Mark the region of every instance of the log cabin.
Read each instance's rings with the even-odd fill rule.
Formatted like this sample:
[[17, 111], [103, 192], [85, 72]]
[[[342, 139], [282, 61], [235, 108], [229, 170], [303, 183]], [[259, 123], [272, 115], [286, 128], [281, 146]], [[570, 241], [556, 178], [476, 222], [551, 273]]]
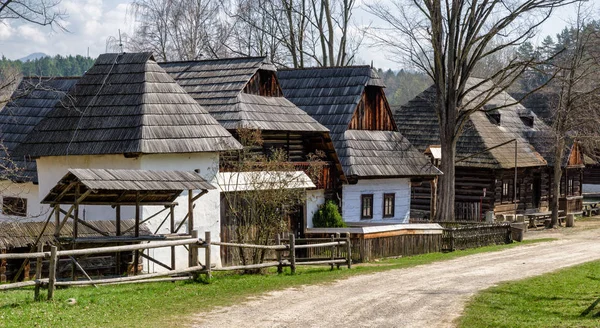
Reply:
[[[101, 54], [93, 65], [69, 90], [62, 100], [57, 102], [13, 151], [17, 158], [35, 158], [39, 185], [38, 194], [40, 200], [50, 193], [60, 179], [71, 169], [108, 169], [158, 171], [194, 171], [205, 181], [214, 185], [217, 178], [219, 158], [219, 153], [242, 148], [241, 144], [161, 68], [150, 53]], [[189, 233], [193, 230], [210, 231], [218, 241], [220, 194], [218, 190], [200, 190], [193, 188], [170, 201], [171, 206], [176, 203], [185, 204], [191, 199], [198, 199], [195, 207], [179, 206], [172, 207], [173, 222]], [[118, 210], [109, 205], [93, 204], [98, 206], [80, 205], [83, 221], [111, 219], [116, 213], [125, 219], [137, 216], [136, 206], [117, 206]], [[167, 234], [174, 233], [157, 214], [166, 209], [166, 205], [151, 204], [141, 206], [141, 217], [153, 234]], [[158, 249], [149, 255], [163, 263], [177, 258], [179, 268], [187, 266], [187, 252], [180, 246], [175, 257], [166, 249]], [[213, 260], [220, 263], [219, 253], [212, 252]], [[165, 269], [156, 265], [157, 272]]]
[[[481, 220], [488, 210], [498, 214], [520, 213], [525, 211], [548, 210], [551, 198], [552, 168], [553, 162], [552, 158], [551, 129], [533, 112], [517, 102], [505, 92], [501, 92], [486, 103], [483, 109], [473, 113], [465, 124], [463, 132], [456, 145], [456, 185], [455, 218], [459, 220]], [[437, 117], [434, 109], [435, 89], [430, 87], [403, 106], [396, 108], [394, 117], [399, 129], [418, 150], [432, 154], [432, 160], [441, 160], [434, 157], [430, 148], [439, 149], [439, 127]], [[567, 159], [563, 165], [566, 184], [561, 195], [561, 208], [572, 214], [581, 211], [581, 158], [578, 145], [569, 148]], [[431, 187], [425, 184], [414, 186], [412, 190], [412, 209], [421, 213], [422, 217], [430, 217]], [[483, 86], [473, 90], [473, 97], [483, 93]], [[480, 80], [470, 79], [468, 87], [474, 86]]]
[[342, 184], [339, 199], [342, 215], [345, 221], [355, 224], [390, 223], [406, 223], [410, 217], [410, 183], [434, 178], [441, 173], [399, 133], [383, 90], [384, 85], [377, 73], [369, 66], [346, 67], [293, 69], [278, 70], [278, 75], [284, 96], [330, 130], [335, 150], [342, 166], [342, 172], [348, 182]]
[[[275, 66], [267, 61], [265, 57], [244, 57], [193, 61], [165, 62], [160, 64], [182, 88], [202, 106], [226, 129], [239, 140], [238, 129], [250, 129], [260, 131], [263, 145], [252, 150], [267, 156], [275, 149], [283, 150], [289, 162], [298, 170], [307, 171], [311, 165], [311, 156], [319, 152], [325, 156], [320, 159], [322, 170], [314, 183], [317, 187], [307, 190], [307, 200], [304, 208], [297, 208], [289, 217], [289, 229], [301, 237], [306, 227], [306, 217], [311, 218], [326, 198], [332, 198], [339, 185], [344, 179], [340, 163], [334, 150], [328, 128], [321, 124], [284, 97], [277, 78]], [[227, 232], [232, 230], [226, 213], [228, 206], [222, 206], [222, 232], [224, 239], [231, 239]], [[236, 158], [221, 155], [220, 172], [227, 172], [232, 170], [230, 162]], [[226, 201], [224, 196], [221, 201]]]

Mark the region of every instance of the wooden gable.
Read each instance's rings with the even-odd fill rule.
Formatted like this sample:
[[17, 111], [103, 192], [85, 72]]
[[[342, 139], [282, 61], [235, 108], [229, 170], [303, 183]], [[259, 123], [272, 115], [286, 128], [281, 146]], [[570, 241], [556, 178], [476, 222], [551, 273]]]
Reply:
[[567, 163], [567, 167], [572, 167], [576, 166], [583, 167], [585, 164], [583, 158], [583, 154], [581, 148], [577, 142], [574, 142], [571, 148]]
[[260, 69], [255, 73], [245, 86], [243, 90], [244, 93], [255, 95], [271, 97], [283, 97], [283, 93], [279, 84], [276, 74], [276, 72], [272, 71], [264, 70]]
[[366, 86], [361, 96], [361, 99], [355, 110], [355, 111], [347, 129], [358, 130], [389, 131], [397, 131], [396, 123], [393, 118], [389, 104], [384, 93], [383, 88], [375, 86]]

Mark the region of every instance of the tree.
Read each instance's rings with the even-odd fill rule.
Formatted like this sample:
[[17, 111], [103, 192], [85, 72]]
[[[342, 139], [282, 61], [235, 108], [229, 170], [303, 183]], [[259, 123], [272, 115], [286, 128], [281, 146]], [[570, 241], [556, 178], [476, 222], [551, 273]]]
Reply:
[[[552, 187], [552, 215], [551, 226], [554, 227], [558, 222], [558, 214], [561, 180], [563, 172], [561, 164], [564, 162], [565, 150], [571, 141], [577, 140], [587, 148], [594, 150], [600, 148], [600, 133], [597, 128], [600, 122], [600, 30], [594, 22], [587, 23], [580, 6], [576, 22], [570, 27], [564, 29], [560, 35], [558, 46], [564, 49], [549, 65], [556, 70], [555, 79], [543, 90], [550, 100], [549, 104], [552, 114], [552, 119], [554, 154], [553, 180]], [[563, 191], [567, 193], [567, 182]]]
[[[221, 205], [224, 209], [222, 218], [229, 226], [230, 234], [237, 242], [261, 245], [271, 244], [277, 234], [289, 231], [288, 222], [288, 217], [297, 213], [302, 204], [306, 201], [306, 194], [303, 188], [305, 175], [299, 174], [293, 164], [287, 160], [286, 152], [281, 149], [264, 149], [260, 130], [244, 129], [238, 129], [236, 133], [240, 142], [244, 146], [242, 150], [223, 155], [223, 172], [218, 182], [222, 191], [222, 200]], [[265, 249], [258, 249], [238, 248], [239, 261], [244, 265], [262, 263], [267, 253]], [[308, 175], [313, 180], [320, 175], [322, 162], [311, 157]]]
[[439, 178], [436, 220], [454, 220], [456, 144], [471, 114], [483, 109], [488, 101], [502, 92], [535, 63], [536, 58], [521, 58], [514, 56], [503, 66], [495, 69], [486, 76], [476, 81], [471, 79], [479, 63], [509, 48], [520, 46], [534, 35], [535, 29], [549, 17], [556, 8], [573, 2], [573, 0], [454, 0], [450, 1], [432, 0], [391, 0], [391, 7], [383, 2], [366, 5], [369, 11], [384, 21], [388, 26], [375, 29], [371, 35], [378, 45], [386, 47], [398, 59], [406, 61], [429, 75], [436, 90], [434, 104], [438, 119], [442, 152], [441, 169], [445, 174]]

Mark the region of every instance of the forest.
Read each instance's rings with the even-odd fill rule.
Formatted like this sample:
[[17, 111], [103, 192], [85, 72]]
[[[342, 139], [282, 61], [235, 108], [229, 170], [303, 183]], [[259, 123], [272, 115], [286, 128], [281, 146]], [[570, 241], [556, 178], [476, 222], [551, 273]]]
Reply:
[[53, 57], [50, 56], [24, 62], [17, 60], [10, 60], [3, 56], [0, 59], [0, 71], [5, 71], [11, 69], [15, 69], [25, 76], [80, 76], [93, 65], [95, 59], [78, 55], [74, 56], [70, 55], [65, 56], [57, 55]]

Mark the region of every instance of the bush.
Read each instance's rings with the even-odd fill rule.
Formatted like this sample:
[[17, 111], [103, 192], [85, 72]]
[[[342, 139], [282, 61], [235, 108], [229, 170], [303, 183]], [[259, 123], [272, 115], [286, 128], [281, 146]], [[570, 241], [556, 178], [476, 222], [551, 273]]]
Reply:
[[339, 212], [338, 207], [335, 203], [331, 201], [327, 201], [325, 204], [321, 205], [318, 211], [314, 214], [313, 219], [313, 224], [315, 228], [332, 228], [345, 227], [347, 226], [343, 220], [341, 215]]

